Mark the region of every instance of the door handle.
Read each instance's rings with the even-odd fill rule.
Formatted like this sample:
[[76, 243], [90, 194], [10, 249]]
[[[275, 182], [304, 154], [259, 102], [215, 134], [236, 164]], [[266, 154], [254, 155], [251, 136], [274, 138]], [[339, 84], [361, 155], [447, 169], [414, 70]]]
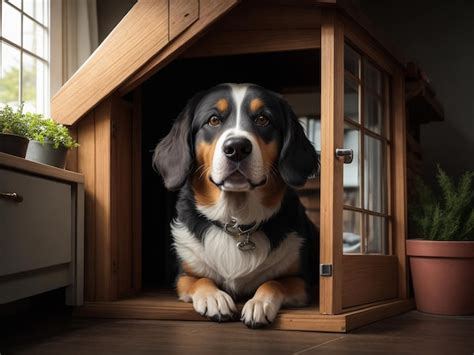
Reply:
[[13, 201], [19, 203], [20, 203], [23, 201], [23, 197], [15, 192], [0, 192], [0, 199], [4, 199]]
[[337, 148], [335, 153], [337, 159], [343, 159], [344, 164], [348, 164], [352, 163], [353, 159], [353, 150], [351, 149], [347, 149], [343, 148], [341, 149]]

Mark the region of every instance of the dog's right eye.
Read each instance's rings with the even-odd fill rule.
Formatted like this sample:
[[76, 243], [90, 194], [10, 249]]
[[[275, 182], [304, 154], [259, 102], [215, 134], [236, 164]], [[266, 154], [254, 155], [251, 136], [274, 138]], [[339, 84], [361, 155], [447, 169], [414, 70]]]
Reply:
[[220, 118], [215, 115], [214, 115], [209, 118], [208, 123], [210, 126], [215, 127], [219, 126], [222, 122]]

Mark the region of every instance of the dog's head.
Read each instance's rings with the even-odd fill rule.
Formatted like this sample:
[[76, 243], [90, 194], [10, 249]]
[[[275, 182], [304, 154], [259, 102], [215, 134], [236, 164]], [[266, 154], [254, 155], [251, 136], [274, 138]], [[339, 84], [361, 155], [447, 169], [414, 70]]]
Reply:
[[232, 191], [241, 192], [256, 189], [264, 189], [279, 183], [295, 187], [302, 186], [310, 175], [318, 169], [319, 165], [317, 154], [305, 134], [289, 104], [278, 95], [255, 84], [221, 84], [193, 97], [174, 123], [170, 133], [157, 145], [153, 159], [153, 164], [162, 176], [166, 187], [170, 190], [179, 189], [189, 177], [195, 189], [206, 190], [206, 196], [218, 195], [222, 191]]

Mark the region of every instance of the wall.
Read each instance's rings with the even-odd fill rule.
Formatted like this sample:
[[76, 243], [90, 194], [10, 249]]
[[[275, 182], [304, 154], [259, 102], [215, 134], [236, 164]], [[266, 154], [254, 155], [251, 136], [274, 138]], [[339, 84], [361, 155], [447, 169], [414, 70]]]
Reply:
[[97, 4], [98, 27], [99, 39], [99, 43], [103, 41], [116, 25], [126, 14], [136, 2], [136, 0], [96, 0]]
[[465, 0], [440, 1], [420, 0], [392, 0], [386, 1], [360, 0], [359, 5], [373, 23], [389, 38], [407, 60], [418, 62], [430, 79], [445, 110], [445, 121], [422, 126], [421, 140], [424, 158], [424, 176], [429, 180], [433, 180], [435, 163], [439, 162], [443, 168], [452, 174], [458, 174], [467, 169], [474, 170], [474, 64], [474, 25], [473, 21], [474, 9], [474, 2]]

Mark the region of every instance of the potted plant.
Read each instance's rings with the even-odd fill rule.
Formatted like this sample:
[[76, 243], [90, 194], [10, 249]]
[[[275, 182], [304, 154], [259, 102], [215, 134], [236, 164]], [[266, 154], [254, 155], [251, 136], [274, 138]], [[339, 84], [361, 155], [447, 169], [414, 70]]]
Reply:
[[25, 113], [29, 126], [28, 134], [30, 139], [26, 155], [26, 159], [54, 166], [61, 168], [65, 168], [68, 150], [79, 146], [71, 136], [67, 128], [50, 118], [45, 118], [39, 114]]
[[9, 105], [5, 105], [0, 111], [0, 152], [3, 152], [24, 158], [28, 147], [28, 124], [22, 112], [22, 105], [15, 111]]
[[418, 239], [407, 240], [407, 253], [409, 257], [417, 309], [423, 312], [448, 315], [463, 315], [474, 314], [474, 188], [473, 184], [474, 172], [465, 172], [457, 184], [438, 166], [437, 182], [441, 193], [436, 194], [420, 180], [417, 181], [417, 203], [410, 207], [410, 216]]

